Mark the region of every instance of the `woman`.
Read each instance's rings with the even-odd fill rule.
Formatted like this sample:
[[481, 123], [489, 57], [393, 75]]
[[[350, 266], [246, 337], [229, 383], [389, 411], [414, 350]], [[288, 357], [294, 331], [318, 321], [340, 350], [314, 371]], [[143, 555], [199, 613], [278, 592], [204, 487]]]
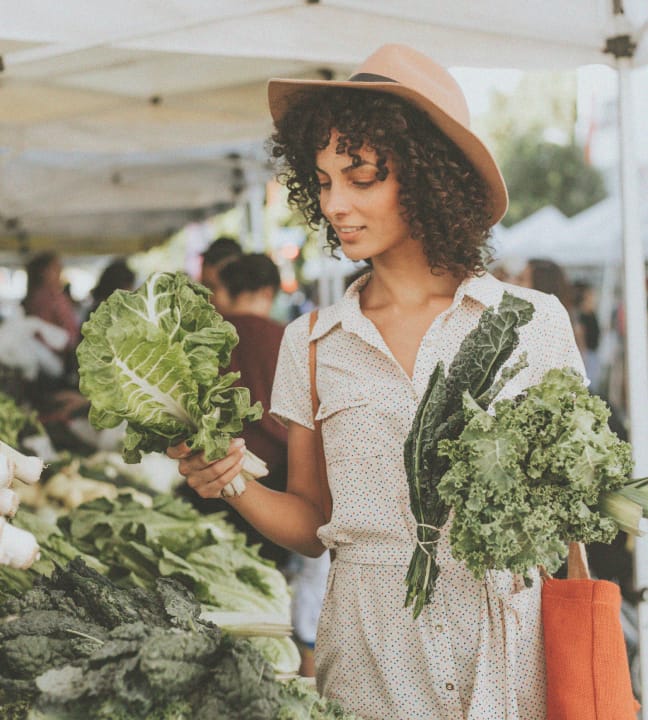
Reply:
[[95, 286], [91, 291], [92, 303], [88, 312], [88, 315], [96, 310], [100, 303], [107, 299], [116, 290], [123, 290], [130, 291], [134, 289], [136, 278], [134, 271], [129, 267], [126, 258], [117, 258], [110, 262], [103, 270]]
[[[438, 549], [440, 573], [432, 601], [415, 621], [404, 604], [406, 571], [416, 540], [416, 522], [411, 512], [402, 447], [430, 374], [439, 359], [448, 364], [486, 306], [498, 305], [505, 289], [534, 302], [535, 317], [523, 330], [511, 363], [526, 350], [530, 366], [505, 388], [510, 396], [539, 379], [548, 367], [581, 366], [567, 314], [554, 298], [501, 283], [484, 272], [484, 251], [490, 228], [507, 210], [506, 188], [492, 156], [470, 130], [466, 104], [458, 85], [445, 70], [411, 48], [389, 44], [370, 56], [349, 81], [270, 81], [270, 104], [276, 128], [273, 155], [285, 161], [283, 175], [291, 198], [311, 224], [326, 223], [328, 242], [353, 260], [369, 259], [373, 270], [352, 284], [341, 301], [321, 311], [311, 334], [306, 316], [288, 325], [283, 341], [274, 385], [272, 410], [288, 427], [289, 467], [287, 493], [274, 493], [253, 482], [231, 504], [272, 540], [305, 554], [318, 555], [326, 548], [335, 548], [315, 649], [319, 690], [368, 720], [542, 720], [545, 715], [544, 663], [541, 638], [539, 581], [530, 589], [508, 572], [490, 572], [479, 582], [450, 555], [446, 525]], [[236, 439], [227, 458], [209, 465], [182, 446], [171, 449], [190, 485], [202, 496], [216, 496], [240, 469], [241, 445]], [[311, 410], [308, 356], [309, 341], [317, 342], [318, 373], [315, 380], [334, 512], [328, 523], [320, 508], [316, 469], [316, 438]]]
[[67, 331], [68, 335], [67, 352], [73, 352], [79, 340], [79, 322], [71, 299], [65, 292], [61, 277], [62, 267], [61, 262], [57, 254], [53, 252], [43, 252], [33, 257], [26, 266], [27, 278], [27, 292], [23, 302], [26, 315], [34, 315]]

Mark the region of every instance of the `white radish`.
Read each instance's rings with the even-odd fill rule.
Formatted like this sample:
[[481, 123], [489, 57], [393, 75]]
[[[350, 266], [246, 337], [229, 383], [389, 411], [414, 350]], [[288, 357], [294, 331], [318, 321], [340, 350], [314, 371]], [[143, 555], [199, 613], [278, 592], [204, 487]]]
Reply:
[[0, 455], [0, 489], [5, 488], [9, 488], [11, 485], [14, 477], [15, 469], [15, 463], [4, 455]]
[[39, 457], [33, 456], [26, 456], [0, 440], [0, 454], [5, 456], [9, 460], [13, 462], [15, 467], [14, 472], [15, 477], [28, 484], [36, 484], [40, 479], [44, 466], [43, 462]]
[[19, 505], [20, 500], [18, 494], [9, 488], [0, 488], [0, 516], [14, 517]]
[[0, 565], [6, 565], [12, 568], [26, 570], [40, 557], [39, 547], [35, 537], [29, 532], [11, 525], [5, 518], [0, 518]]

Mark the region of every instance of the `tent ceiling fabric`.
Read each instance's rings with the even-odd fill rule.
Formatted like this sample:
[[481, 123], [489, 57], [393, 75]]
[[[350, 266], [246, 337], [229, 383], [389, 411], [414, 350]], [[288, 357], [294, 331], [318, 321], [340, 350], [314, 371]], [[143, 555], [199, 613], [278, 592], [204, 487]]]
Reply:
[[[318, 3], [274, 0], [167, 0], [94, 2], [74, 0], [54, 4], [43, 0], [0, 1], [0, 49], [5, 70], [0, 74], [0, 218], [10, 220], [8, 229], [0, 230], [0, 245], [10, 246], [17, 225], [28, 234], [52, 234], [62, 244], [68, 234], [77, 252], [79, 233], [105, 238], [109, 227], [120, 241], [162, 231], [144, 222], [145, 214], [186, 212], [232, 201], [227, 155], [237, 151], [253, 183], [269, 176], [261, 145], [271, 129], [264, 94], [268, 77], [321, 77], [323, 72], [342, 77], [383, 42], [406, 42], [448, 65], [537, 68], [570, 67], [590, 63], [612, 63], [612, 58], [603, 52], [606, 38], [625, 30], [611, 19], [612, 0], [494, 0], [486, 4], [467, 0], [406, 0], [398, 5], [389, 0], [322, 0]], [[635, 28], [645, 27], [648, 11], [644, 0], [623, 0], [627, 20]], [[648, 60], [645, 36], [635, 58], [641, 64]], [[119, 222], [105, 224], [105, 214], [130, 216]]]

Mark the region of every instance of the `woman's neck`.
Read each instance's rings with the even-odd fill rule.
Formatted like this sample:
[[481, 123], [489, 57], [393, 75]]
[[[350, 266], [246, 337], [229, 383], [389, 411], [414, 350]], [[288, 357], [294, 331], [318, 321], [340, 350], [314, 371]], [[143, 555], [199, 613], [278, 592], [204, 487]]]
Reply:
[[384, 307], [388, 305], [404, 308], [414, 308], [427, 306], [431, 302], [437, 302], [444, 298], [453, 298], [461, 282], [460, 278], [446, 271], [439, 274], [432, 274], [431, 269], [422, 251], [418, 257], [401, 257], [384, 261], [380, 258], [374, 259], [372, 276], [365, 286], [361, 295], [361, 304], [364, 309]]

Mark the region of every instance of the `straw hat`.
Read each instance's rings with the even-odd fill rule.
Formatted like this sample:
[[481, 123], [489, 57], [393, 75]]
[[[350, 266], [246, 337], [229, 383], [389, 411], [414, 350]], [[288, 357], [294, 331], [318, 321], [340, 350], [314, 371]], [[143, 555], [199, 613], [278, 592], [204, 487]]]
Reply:
[[404, 45], [390, 44], [381, 47], [366, 60], [348, 80], [339, 81], [319, 80], [271, 79], [268, 86], [268, 95], [271, 114], [275, 122], [280, 121], [300, 91], [322, 87], [340, 87], [386, 92], [399, 96], [426, 112], [436, 126], [459, 147], [487, 184], [490, 190], [492, 221], [493, 225], [504, 216], [508, 205], [508, 195], [502, 175], [492, 155], [483, 143], [470, 129], [470, 116], [465, 98], [458, 84], [447, 70], [416, 50]]

